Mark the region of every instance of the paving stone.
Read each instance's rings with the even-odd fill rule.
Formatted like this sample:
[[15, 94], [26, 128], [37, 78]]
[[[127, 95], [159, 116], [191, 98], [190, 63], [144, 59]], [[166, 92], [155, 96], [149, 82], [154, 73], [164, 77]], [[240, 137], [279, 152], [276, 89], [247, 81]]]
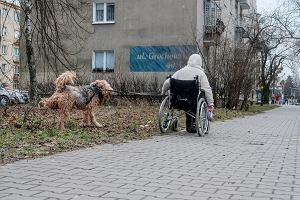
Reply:
[[94, 191], [86, 190], [76, 189], [72, 189], [64, 193], [65, 194], [83, 195], [85, 195], [93, 197], [98, 197], [103, 195], [109, 192], [103, 191]]
[[125, 194], [122, 194], [114, 192], [110, 192], [106, 194], [101, 197], [102, 198], [107, 198], [105, 197], [114, 198], [121, 199], [136, 200], [141, 200], [145, 198], [145, 196], [144, 195], [134, 194], [129, 195]]
[[33, 196], [29, 197], [24, 196], [17, 194], [13, 194], [5, 197], [2, 197], [1, 200], [45, 200], [48, 198], [44, 197], [31, 197]]
[[1, 194], [0, 195], [0, 199], [4, 197], [10, 195], [6, 193], [7, 194], [3, 193]]
[[51, 198], [55, 198], [63, 200], [68, 200], [73, 198], [78, 195], [70, 194], [66, 194], [56, 193], [49, 191], [45, 191], [40, 193], [39, 193], [33, 196], [36, 197], [40, 198], [44, 197]]
[[10, 188], [0, 191], [0, 194], [16, 194], [24, 196], [32, 196], [32, 195], [40, 193], [42, 191], [32, 190], [23, 190], [16, 188]]
[[56, 193], [63, 193], [70, 190], [70, 188], [58, 187], [42, 186], [43, 185], [32, 188], [33, 190], [42, 191], [50, 191]]
[[[77, 195], [79, 196], [75, 196], [71, 199], [74, 200], [99, 200], [100, 198], [98, 197], [93, 197], [86, 195]], [[118, 200], [116, 198], [112, 198], [114, 200]], [[106, 199], [104, 200], [108, 200], [108, 198], [105, 198]], [[101, 198], [101, 199], [105, 199], [103, 198]]]
[[167, 197], [167, 199], [171, 199], [186, 200], [197, 200], [201, 199], [202, 200], [206, 200], [210, 198], [207, 196], [200, 196], [196, 197], [183, 195], [179, 194], [171, 194], [171, 195]]
[[59, 154], [31, 160], [23, 160], [0, 167], [0, 199], [78, 199], [101, 199], [114, 200], [125, 199], [134, 200], [179, 199], [183, 200], [214, 199], [239, 199], [250, 200], [300, 199], [300, 160], [298, 140], [300, 133], [300, 107], [294, 106], [282, 106], [282, 107], [254, 116], [212, 123], [210, 133], [204, 137], [199, 137], [195, 134], [187, 134], [183, 131], [176, 134], [165, 135], [144, 140], [115, 145], [108, 144]]

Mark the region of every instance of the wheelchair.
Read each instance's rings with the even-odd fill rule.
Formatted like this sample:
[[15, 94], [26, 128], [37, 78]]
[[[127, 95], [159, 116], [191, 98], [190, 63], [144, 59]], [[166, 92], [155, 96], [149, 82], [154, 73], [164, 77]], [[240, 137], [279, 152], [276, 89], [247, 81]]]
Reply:
[[207, 113], [208, 113], [208, 104], [205, 98], [205, 92], [201, 89], [199, 79], [197, 75], [193, 80], [179, 80], [170, 78], [170, 89], [167, 96], [165, 97], [160, 106], [159, 113], [159, 126], [161, 133], [167, 132], [171, 127], [173, 131], [178, 131], [179, 118], [182, 114], [186, 114], [186, 126], [187, 132], [196, 133], [200, 136], [205, 136], [203, 135], [208, 134], [210, 126]]

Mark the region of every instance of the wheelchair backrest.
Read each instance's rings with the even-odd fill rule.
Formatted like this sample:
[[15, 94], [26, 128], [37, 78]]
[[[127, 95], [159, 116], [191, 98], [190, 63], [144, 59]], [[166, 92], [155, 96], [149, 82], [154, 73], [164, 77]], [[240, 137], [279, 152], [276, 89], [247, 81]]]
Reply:
[[172, 107], [178, 109], [186, 110], [194, 106], [197, 104], [197, 99], [199, 92], [199, 87], [196, 80], [179, 80], [172, 78], [171, 77], [170, 81], [171, 105]]

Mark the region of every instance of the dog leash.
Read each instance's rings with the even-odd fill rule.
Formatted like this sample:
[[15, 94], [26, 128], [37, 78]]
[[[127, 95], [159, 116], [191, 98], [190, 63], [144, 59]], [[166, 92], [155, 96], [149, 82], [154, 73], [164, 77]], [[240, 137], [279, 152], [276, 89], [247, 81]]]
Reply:
[[148, 93], [131, 92], [127, 91], [113, 90], [100, 90], [103, 91], [109, 91], [117, 93], [123, 95], [123, 96], [130, 95], [146, 96], [161, 96], [160, 94]]

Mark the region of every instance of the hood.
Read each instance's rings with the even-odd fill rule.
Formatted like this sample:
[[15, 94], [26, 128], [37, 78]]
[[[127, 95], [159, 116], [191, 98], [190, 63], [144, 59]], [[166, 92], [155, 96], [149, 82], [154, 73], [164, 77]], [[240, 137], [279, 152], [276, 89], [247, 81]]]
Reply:
[[198, 68], [202, 70], [203, 70], [202, 65], [202, 57], [198, 54], [192, 54], [189, 59], [187, 64], [189, 67], [193, 67]]

